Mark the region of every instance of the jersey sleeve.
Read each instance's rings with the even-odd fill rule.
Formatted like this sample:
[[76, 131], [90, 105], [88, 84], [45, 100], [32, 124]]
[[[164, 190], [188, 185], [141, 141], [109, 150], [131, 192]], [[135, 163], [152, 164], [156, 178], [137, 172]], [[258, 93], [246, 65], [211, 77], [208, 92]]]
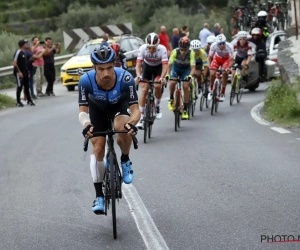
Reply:
[[228, 43], [227, 44], [229, 52], [229, 54], [230, 58], [234, 57], [234, 48], [232, 44]]
[[88, 108], [88, 97], [89, 93], [92, 93], [90, 79], [89, 81], [88, 73], [85, 73], [85, 74], [81, 76], [78, 85], [78, 89], [79, 97], [78, 102], [79, 106], [87, 106]]
[[213, 43], [210, 48], [209, 55], [210, 56], [214, 56], [215, 52], [216, 52], [216, 48], [217, 44], [215, 43]]
[[142, 45], [140, 46], [138, 51], [137, 62], [142, 63], [142, 62], [144, 58], [144, 54], [146, 47], [145, 43], [144, 45]]
[[248, 47], [248, 51], [247, 52], [248, 56], [252, 56], [254, 47], [253, 45], [255, 45], [253, 43], [249, 42]]
[[168, 58], [167, 51], [166, 47], [162, 45], [161, 47], [161, 51], [162, 55], [161, 53], [162, 57], [162, 64], [167, 64], [168, 62]]
[[208, 58], [207, 53], [203, 50], [205, 49], [201, 49], [200, 51], [201, 55], [201, 59], [202, 59], [203, 66], [207, 66], [208, 62]]
[[128, 101], [128, 105], [130, 106], [136, 104], [138, 104], [138, 96], [136, 91], [134, 77], [129, 72], [125, 72], [125, 74], [123, 78], [122, 89], [121, 88], [122, 93], [126, 92], [126, 100]]
[[196, 64], [196, 59], [195, 52], [192, 50], [190, 54], [190, 65], [192, 66]]
[[173, 64], [176, 59], [176, 55], [177, 53], [175, 48], [174, 50], [172, 50], [169, 60], [169, 64]]

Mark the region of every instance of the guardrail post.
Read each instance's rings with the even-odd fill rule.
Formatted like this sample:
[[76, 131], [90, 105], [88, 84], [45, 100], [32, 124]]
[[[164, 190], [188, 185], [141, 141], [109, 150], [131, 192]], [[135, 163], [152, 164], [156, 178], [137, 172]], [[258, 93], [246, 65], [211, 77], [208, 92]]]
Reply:
[[[295, 21], [296, 35], [296, 40], [298, 40], [298, 30], [299, 32], [298, 28], [299, 29], [298, 25], [298, 21], [297, 10], [296, 0], [294, 0], [294, 7], [295, 17]], [[300, 4], [299, 5], [300, 7]]]

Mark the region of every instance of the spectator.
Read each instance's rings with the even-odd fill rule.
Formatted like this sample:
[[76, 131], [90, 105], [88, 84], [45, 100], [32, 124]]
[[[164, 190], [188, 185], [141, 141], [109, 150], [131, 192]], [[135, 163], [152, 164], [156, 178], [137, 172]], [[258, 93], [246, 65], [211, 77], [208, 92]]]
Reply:
[[103, 35], [103, 42], [102, 40], [101, 45], [109, 46], [108, 42], [109, 36], [107, 33]]
[[170, 54], [170, 50], [169, 39], [168, 35], [166, 31], [166, 27], [165, 26], [161, 26], [159, 35], [158, 35], [160, 40], [160, 44], [166, 47], [168, 55], [169, 56]]
[[[36, 69], [37, 68], [33, 66], [33, 62], [37, 59], [38, 59], [42, 58], [43, 54], [43, 50], [38, 51], [36, 54], [34, 54], [32, 53], [31, 48], [29, 44], [27, 44], [27, 46], [24, 52], [27, 59], [28, 65], [29, 75], [30, 73], [29, 82], [29, 86], [30, 94], [33, 99], [37, 99], [37, 98], [34, 93], [34, 86], [33, 88], [34, 83], [34, 79], [33, 77], [35, 73]], [[24, 94], [25, 96], [25, 93]]]
[[50, 96], [55, 96], [54, 92], [53, 91], [53, 87], [55, 80], [55, 71], [54, 58], [54, 54], [60, 54], [61, 45], [60, 43], [54, 44], [53, 45], [52, 40], [50, 37], [46, 37], [48, 38], [45, 38], [45, 51], [43, 52], [44, 68], [44, 75], [47, 81], [46, 95]]
[[220, 30], [220, 34], [224, 34], [224, 30], [221, 26]]
[[209, 25], [208, 23], [204, 23], [204, 27], [203, 28], [199, 33], [199, 40], [200, 38], [202, 48], [206, 47], [207, 43], [207, 37], [211, 35], [212, 34], [209, 30]]
[[178, 47], [178, 43], [181, 37], [179, 35], [179, 30], [178, 28], [174, 28], [173, 30], [173, 34], [171, 39], [172, 49], [174, 49]]
[[27, 98], [27, 104], [31, 106], [35, 106], [30, 96], [29, 89], [29, 76], [30, 78], [29, 72], [27, 59], [25, 55], [24, 51], [27, 46], [28, 41], [26, 40], [20, 40], [18, 43], [19, 48], [15, 53], [13, 57], [14, 75], [16, 79], [17, 84], [16, 97], [17, 101], [16, 106], [18, 107], [22, 107], [24, 106], [22, 102], [21, 101], [20, 97], [22, 90], [23, 86], [25, 90], [25, 94]]
[[214, 31], [213, 32], [215, 36], [219, 35], [220, 34], [220, 30], [221, 28], [219, 23], [215, 23], [214, 26]]
[[188, 27], [187, 26], [183, 26], [181, 30], [181, 32], [180, 36], [182, 37], [187, 36], [188, 38], [189, 34]]
[[[34, 61], [32, 64], [34, 68], [35, 73], [33, 77], [34, 77], [34, 82], [36, 86], [37, 97], [38, 96], [44, 96], [42, 90], [44, 79], [44, 61], [42, 55], [41, 57]], [[31, 50], [33, 54], [39, 53], [43, 53], [45, 49], [43, 48], [45, 47], [41, 46], [41, 43], [37, 37], [33, 37], [32, 40], [32, 45]], [[33, 91], [32, 89], [32, 94], [34, 94]]]

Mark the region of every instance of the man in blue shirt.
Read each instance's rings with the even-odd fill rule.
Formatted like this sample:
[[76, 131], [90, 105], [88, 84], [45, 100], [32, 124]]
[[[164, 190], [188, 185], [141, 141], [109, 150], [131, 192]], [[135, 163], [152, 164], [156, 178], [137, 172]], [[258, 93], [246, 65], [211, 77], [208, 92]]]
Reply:
[[172, 48], [173, 49], [177, 48], [178, 46], [178, 41], [179, 41], [181, 37], [179, 35], [179, 30], [178, 28], [174, 28], [173, 30], [173, 34], [171, 38]]

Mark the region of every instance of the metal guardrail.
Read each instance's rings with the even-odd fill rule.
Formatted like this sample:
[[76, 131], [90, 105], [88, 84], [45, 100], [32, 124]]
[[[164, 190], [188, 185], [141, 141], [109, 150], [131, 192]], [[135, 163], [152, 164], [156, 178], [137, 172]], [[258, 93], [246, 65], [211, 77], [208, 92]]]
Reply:
[[[55, 65], [61, 65], [68, 61], [74, 54], [67, 54], [69, 55], [58, 56], [54, 58], [55, 60]], [[13, 73], [13, 66], [6, 66], [8, 67], [4, 67], [0, 68], [0, 77], [10, 75], [14, 74]]]

